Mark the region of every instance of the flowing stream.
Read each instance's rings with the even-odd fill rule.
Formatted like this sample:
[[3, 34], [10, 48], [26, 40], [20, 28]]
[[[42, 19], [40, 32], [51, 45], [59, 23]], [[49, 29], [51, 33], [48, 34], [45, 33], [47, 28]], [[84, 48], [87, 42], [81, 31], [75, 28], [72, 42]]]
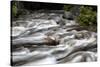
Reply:
[[11, 34], [12, 40], [12, 53], [11, 51], [12, 57], [12, 64], [15, 66], [28, 65], [32, 65], [49, 64], [54, 64], [65, 63], [82, 62], [88, 62], [93, 61], [91, 62], [97, 61], [97, 33], [95, 32], [89, 31], [85, 29], [83, 29], [74, 21], [76, 20], [70, 20], [66, 18], [71, 17], [71, 16], [66, 13], [66, 17], [64, 18], [63, 19], [64, 13], [62, 10], [51, 10], [49, 11], [40, 11], [34, 12], [28, 15], [24, 15], [20, 17], [20, 18], [15, 21], [12, 21], [12, 36]]

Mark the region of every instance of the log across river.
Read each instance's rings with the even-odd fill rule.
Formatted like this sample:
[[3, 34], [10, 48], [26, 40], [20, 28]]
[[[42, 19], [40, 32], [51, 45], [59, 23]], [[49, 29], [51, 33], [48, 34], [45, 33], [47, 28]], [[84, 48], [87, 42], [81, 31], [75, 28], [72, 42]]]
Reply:
[[75, 21], [74, 19], [72, 20], [67, 19], [72, 17], [67, 12], [64, 19], [63, 17], [65, 13], [61, 10], [53, 10], [47, 11], [39, 10], [41, 11], [34, 12], [28, 15], [26, 15], [22, 16], [15, 21], [12, 21], [12, 36], [11, 34], [12, 40], [12, 49], [11, 53], [12, 65], [16, 66], [23, 65], [32, 65], [49, 64], [53, 64], [77, 62], [82, 62], [97, 61], [97, 34], [96, 32], [92, 32], [80, 27]]

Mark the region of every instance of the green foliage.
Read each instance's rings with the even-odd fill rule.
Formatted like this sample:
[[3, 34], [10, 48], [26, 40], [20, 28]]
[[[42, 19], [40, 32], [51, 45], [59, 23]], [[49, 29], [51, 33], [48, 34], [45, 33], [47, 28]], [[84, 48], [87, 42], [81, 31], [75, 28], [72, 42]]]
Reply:
[[63, 9], [66, 11], [70, 11], [72, 9], [73, 5], [71, 5], [67, 4], [69, 5], [64, 5]]
[[16, 17], [18, 12], [17, 3], [16, 2], [12, 2], [12, 14], [15, 18]]
[[[81, 6], [80, 9], [80, 14], [77, 18], [77, 22], [82, 26], [87, 27], [91, 27], [91, 29], [93, 29], [97, 30], [95, 29], [97, 26], [97, 12], [96, 7], [91, 6], [93, 7], [89, 6]], [[93, 28], [93, 27], [94, 27], [95, 28]]]
[[[96, 31], [97, 25], [97, 8], [98, 7], [94, 6], [83, 5], [85, 6], [78, 5], [81, 6], [79, 8], [80, 12], [79, 10], [79, 15], [75, 17], [76, 21], [78, 22], [80, 26], [85, 27], [87, 27], [88, 29], [88, 27], [92, 29], [95, 29]], [[75, 6], [76, 5], [64, 5], [64, 8], [62, 8], [66, 11], [70, 11], [71, 12]], [[72, 12], [72, 14], [73, 14], [73, 13]]]

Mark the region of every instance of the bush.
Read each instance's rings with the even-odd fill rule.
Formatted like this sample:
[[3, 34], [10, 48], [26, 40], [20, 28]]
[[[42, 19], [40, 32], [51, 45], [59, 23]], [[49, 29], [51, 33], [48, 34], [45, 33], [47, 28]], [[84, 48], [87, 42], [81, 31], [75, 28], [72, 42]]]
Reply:
[[82, 6], [80, 9], [80, 14], [77, 18], [77, 21], [80, 25], [85, 26], [94, 26], [95, 25], [96, 27], [97, 23], [97, 16], [96, 18], [97, 14], [96, 10], [93, 10], [93, 7], [86, 6]]
[[[89, 29], [93, 29], [93, 32], [95, 30], [96, 32], [97, 28], [96, 30], [97, 26], [97, 8], [98, 7], [94, 6], [83, 5], [85, 6], [78, 5], [81, 6], [77, 8], [79, 8], [79, 13], [78, 10], [76, 13], [78, 13], [80, 14], [78, 15], [73, 19], [76, 19], [76, 22], [79, 23], [80, 26], [83, 27], [88, 28], [89, 26]], [[73, 15], [74, 13], [77, 9], [75, 10], [76, 9], [72, 9], [76, 6], [74, 5], [64, 5], [64, 10], [67, 11], [72, 12]]]

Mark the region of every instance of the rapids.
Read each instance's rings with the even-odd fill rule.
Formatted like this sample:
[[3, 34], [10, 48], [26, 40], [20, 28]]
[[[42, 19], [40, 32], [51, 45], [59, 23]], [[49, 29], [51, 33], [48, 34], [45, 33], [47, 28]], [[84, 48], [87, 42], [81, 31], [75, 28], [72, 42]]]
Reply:
[[59, 10], [60, 11], [55, 11], [51, 10], [53, 11], [39, 11], [31, 13], [32, 14], [22, 16], [15, 21], [12, 21], [12, 36], [11, 34], [12, 40], [12, 49], [11, 54], [12, 58], [12, 63], [14, 66], [27, 65], [32, 65], [49, 64], [56, 64], [63, 63], [84, 62], [92, 62], [97, 61], [97, 33], [95, 32], [89, 31], [85, 29], [81, 29], [78, 24], [79, 23], [76, 23], [74, 19], [72, 20], [68, 20], [70, 19], [63, 18], [64, 12]]

